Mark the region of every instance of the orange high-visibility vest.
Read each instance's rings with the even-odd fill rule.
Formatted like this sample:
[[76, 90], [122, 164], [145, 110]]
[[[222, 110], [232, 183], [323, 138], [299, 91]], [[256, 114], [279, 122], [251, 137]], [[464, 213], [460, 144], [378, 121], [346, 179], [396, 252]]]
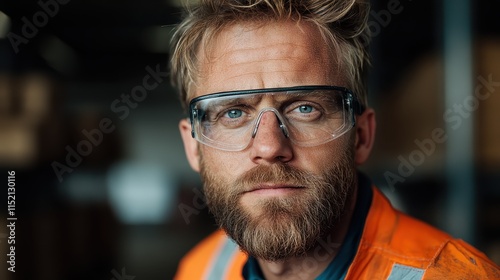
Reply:
[[[500, 279], [500, 268], [479, 251], [462, 240], [452, 238], [451, 236], [429, 225], [408, 216], [393, 208], [388, 200], [376, 187], [372, 187], [373, 191], [373, 198], [356, 255], [350, 266], [345, 279], [452, 279]], [[239, 250], [238, 246], [221, 231], [217, 231], [201, 242], [184, 257], [179, 266], [175, 279], [180, 280], [209, 279], [228, 279], [233, 280], [242, 279], [242, 269], [247, 260], [247, 256]]]

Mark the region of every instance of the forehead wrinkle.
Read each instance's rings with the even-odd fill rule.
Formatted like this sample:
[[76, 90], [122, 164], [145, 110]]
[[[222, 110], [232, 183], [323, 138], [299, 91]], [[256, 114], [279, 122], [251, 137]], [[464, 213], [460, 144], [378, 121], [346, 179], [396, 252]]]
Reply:
[[318, 32], [314, 27], [304, 25], [294, 31], [284, 24], [274, 23], [270, 25], [265, 25], [250, 29], [237, 24], [226, 28], [212, 38], [198, 50], [199, 58], [198, 85], [195, 90], [195, 94], [228, 90], [307, 84], [336, 84], [338, 75], [332, 66], [336, 64], [332, 59], [325, 41], [311, 35]]
[[[230, 79], [245, 76], [252, 76], [256, 78], [269, 73], [295, 73], [299, 74], [307, 73], [311, 73], [311, 70], [321, 68], [322, 61], [315, 59], [312, 57], [297, 56], [293, 57], [279, 57], [271, 56], [268, 58], [257, 57], [258, 59], [234, 61], [220, 64], [207, 64], [205, 68], [205, 74], [210, 76], [210, 73], [216, 73], [223, 74], [226, 81]], [[305, 76], [302, 75], [294, 75], [297, 80]], [[232, 69], [229, 71], [226, 69]]]
[[[292, 40], [287, 36], [280, 34], [269, 34], [269, 30], [266, 27], [250, 28], [243, 26], [235, 25], [228, 28], [211, 39], [210, 44], [206, 44], [203, 53], [205, 66], [213, 67], [217, 65], [232, 66], [248, 62], [269, 61], [277, 59], [289, 59], [306, 58], [307, 61], [323, 61], [328, 60], [328, 57], [324, 57], [327, 52], [324, 44], [311, 44], [310, 35], [300, 26], [298, 35]], [[262, 38], [266, 38], [266, 43], [262, 46]]]
[[[262, 61], [251, 61], [239, 64], [232, 64], [229, 66], [233, 66], [237, 65], [239, 67], [233, 67], [231, 73], [235, 74], [230, 76], [238, 76], [245, 73], [250, 74], [267, 73], [271, 73], [273, 72], [278, 73], [295, 72], [293, 71], [302, 72], [310, 72], [309, 66], [314, 64], [308, 60], [304, 59], [294, 59], [294, 61], [304, 62], [302, 63], [291, 63], [289, 59], [269, 59]], [[277, 64], [273, 62], [282, 62]]]
[[278, 42], [278, 43], [257, 47], [246, 47], [236, 48], [232, 50], [223, 52], [218, 56], [211, 52], [213, 56], [209, 58], [209, 63], [214, 61], [223, 60], [233, 61], [235, 64], [247, 61], [258, 60], [262, 58], [267, 59], [274, 59], [275, 57], [279, 57], [279, 59], [292, 59], [296, 57], [300, 57], [302, 55], [314, 57], [318, 57], [312, 55], [313, 53], [317, 54], [319, 51], [307, 45], [287, 42]]
[[[248, 76], [255, 78], [259, 78], [258, 74], [259, 75], [270, 73], [309, 73], [309, 71], [305, 70], [298, 71], [296, 70], [286, 70], [278, 71], [272, 70], [274, 71], [265, 71], [251, 72], [247, 72], [235, 75], [233, 75], [225, 77], [226, 82], [232, 79], [236, 79], [241, 77]], [[301, 80], [297, 78], [301, 78], [300, 77], [296, 77], [296, 82], [300, 82]], [[283, 77], [284, 81], [288, 81], [290, 78], [286, 77], [288, 78], [284, 78]]]

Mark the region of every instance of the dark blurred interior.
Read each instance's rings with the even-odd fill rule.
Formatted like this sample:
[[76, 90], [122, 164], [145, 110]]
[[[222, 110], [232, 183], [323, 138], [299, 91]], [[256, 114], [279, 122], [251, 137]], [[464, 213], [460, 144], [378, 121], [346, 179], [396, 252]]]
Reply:
[[[16, 170], [16, 274], [7, 270], [7, 228], [0, 227], [0, 279], [112, 279], [125, 274], [141, 279], [172, 279], [181, 256], [215, 227], [199, 194], [200, 180], [186, 162], [177, 124], [184, 115], [167, 76], [168, 47], [173, 27], [181, 18], [180, 0], [117, 1], [75, 0], [10, 1], [0, 1], [0, 158], [1, 182], [7, 181], [7, 170]], [[375, 151], [370, 161], [361, 167], [400, 209], [467, 240], [500, 264], [500, 91], [500, 40], [499, 1], [470, 1], [472, 61], [471, 71], [472, 91], [482, 84], [481, 95], [465, 114], [446, 115], [455, 118], [453, 123], [444, 116], [451, 108], [445, 101], [445, 58], [447, 53], [443, 40], [448, 31], [443, 23], [444, 1], [398, 1], [398, 13], [388, 13], [387, 1], [372, 0], [371, 30], [374, 36], [371, 48], [373, 63], [369, 77], [371, 105], [377, 110], [378, 129]], [[472, 121], [471, 144], [450, 149], [450, 141], [434, 142], [430, 153], [417, 144], [433, 137], [433, 131], [455, 124], [460, 129], [458, 121]], [[463, 171], [473, 175], [473, 196], [456, 196], [455, 202], [449, 201], [457, 192], [450, 178], [460, 179]], [[450, 153], [460, 154], [462, 150], [472, 152], [473, 157], [462, 164], [448, 161]], [[2, 226], [7, 219], [7, 191], [0, 191], [0, 218]], [[416, 161], [407, 177], [401, 174], [401, 164]], [[464, 205], [458, 210], [473, 214], [469, 219], [454, 214], [453, 205]], [[388, 174], [396, 174], [401, 180], [395, 184], [389, 183]], [[422, 159], [412, 157], [416, 151], [426, 156]]]

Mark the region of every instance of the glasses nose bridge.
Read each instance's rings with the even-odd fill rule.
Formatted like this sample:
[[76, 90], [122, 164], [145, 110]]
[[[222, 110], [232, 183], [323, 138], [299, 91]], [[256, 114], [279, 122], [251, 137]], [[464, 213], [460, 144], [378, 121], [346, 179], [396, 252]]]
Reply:
[[252, 138], [255, 138], [256, 135], [262, 118], [265, 112], [273, 112], [275, 115], [278, 121], [279, 126], [286, 138], [289, 138], [289, 132], [284, 119], [280, 112], [276, 109], [272, 107], [267, 107], [262, 109], [259, 113], [255, 122], [253, 131], [252, 132]]

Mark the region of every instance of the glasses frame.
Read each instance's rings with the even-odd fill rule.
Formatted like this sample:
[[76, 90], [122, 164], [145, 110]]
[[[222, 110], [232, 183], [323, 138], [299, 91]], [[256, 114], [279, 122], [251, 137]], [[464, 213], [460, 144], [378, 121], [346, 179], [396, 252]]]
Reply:
[[[347, 104], [351, 106], [355, 115], [361, 115], [364, 111], [366, 109], [364, 105], [360, 103], [352, 91], [347, 88], [338, 86], [316, 85], [308, 85], [304, 86], [283, 87], [275, 88], [254, 89], [246, 90], [226, 91], [213, 93], [197, 97], [192, 99], [189, 104], [189, 117], [191, 125], [191, 134], [193, 138], [199, 141], [196, 137], [194, 125], [194, 121], [198, 116], [198, 109], [195, 108], [196, 103], [203, 100], [221, 97], [234, 96], [246, 95], [264, 93], [273, 93], [293, 91], [302, 91], [325, 90], [340, 91], [347, 95], [348, 99], [346, 100]], [[355, 116], [352, 116], [353, 128], [356, 122]]]

